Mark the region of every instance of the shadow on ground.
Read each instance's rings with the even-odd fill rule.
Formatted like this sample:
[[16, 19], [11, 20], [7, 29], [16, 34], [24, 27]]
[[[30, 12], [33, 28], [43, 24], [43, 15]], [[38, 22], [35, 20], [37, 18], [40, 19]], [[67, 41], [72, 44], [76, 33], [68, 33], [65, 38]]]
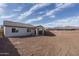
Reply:
[[20, 55], [17, 50], [14, 46], [9, 40], [8, 38], [4, 37], [2, 38], [0, 38], [0, 56], [19, 56]]
[[46, 31], [45, 31], [44, 35], [47, 36], [56, 36], [56, 35], [48, 30]]

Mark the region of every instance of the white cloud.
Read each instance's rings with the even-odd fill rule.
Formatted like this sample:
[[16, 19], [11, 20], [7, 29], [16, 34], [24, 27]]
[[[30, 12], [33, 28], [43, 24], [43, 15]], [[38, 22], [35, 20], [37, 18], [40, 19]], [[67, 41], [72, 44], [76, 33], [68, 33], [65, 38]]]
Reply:
[[[59, 5], [55, 4], [57, 5], [56, 8], [50, 11], [49, 11], [45, 14], [39, 17], [40, 19], [35, 18], [37, 19], [31, 19], [26, 22], [30, 22], [29, 23], [31, 22], [38, 21], [43, 19], [43, 17], [48, 16], [54, 18], [55, 18], [55, 17], [54, 13], [63, 9], [64, 8], [69, 7], [67, 6], [71, 6], [71, 4], [67, 3], [69, 4], [64, 4], [62, 3], [61, 5], [57, 4]], [[29, 10], [33, 10], [32, 11], [35, 9], [36, 10], [38, 5], [36, 5]], [[33, 12], [28, 11], [27, 15], [29, 15]], [[40, 6], [47, 6], [45, 4], [43, 5], [40, 4]]]
[[17, 7], [17, 8], [12, 11], [21, 11], [22, 9], [22, 7]]
[[40, 3], [35, 5], [27, 11], [22, 14], [18, 17], [18, 19], [22, 19], [30, 15], [36, 10], [42, 7], [50, 5], [48, 4], [44, 3], [46, 4], [42, 3], [43, 4]]
[[[56, 3], [56, 8], [51, 10], [52, 11], [49, 11], [45, 14], [39, 17], [41, 17], [41, 21], [43, 18], [44, 17], [46, 16], [54, 18], [56, 17], [55, 14], [57, 12], [63, 10], [63, 9], [68, 7], [72, 5], [71, 3], [58, 3], [57, 5]], [[39, 19], [35, 20], [38, 21], [39, 21]], [[31, 22], [32, 22], [32, 21], [31, 20]]]
[[48, 16], [55, 15], [53, 14], [64, 9], [65, 8], [66, 8], [72, 5], [72, 3], [66, 3], [59, 5], [60, 4], [57, 5], [56, 3], [56, 8], [46, 13], [45, 16]]
[[[47, 16], [45, 17], [50, 17], [55, 18], [56, 17], [55, 13], [56, 13], [63, 10], [65, 8], [72, 6], [72, 4], [70, 3], [58, 3], [57, 5], [56, 3], [56, 8], [46, 12], [45, 14], [40, 16], [40, 19], [35, 18], [37, 19], [30, 19], [26, 22], [32, 22], [36, 21], [43, 20], [44, 17]], [[30, 15], [36, 10], [42, 7], [50, 5], [48, 4], [37, 4], [35, 5], [28, 11], [27, 11], [19, 16], [18, 19], [22, 19], [21, 20], [26, 17]], [[41, 11], [40, 13], [42, 13]]]
[[8, 5], [5, 3], [0, 3], [0, 7], [6, 7]]
[[35, 21], [39, 21], [42, 20], [42, 17], [38, 17], [34, 19], [29, 19], [29, 20], [25, 22], [27, 23], [31, 23]]
[[55, 6], [58, 7], [62, 6], [64, 3], [56, 3]]
[[69, 17], [65, 19], [61, 19], [55, 20], [49, 23], [44, 24], [44, 26], [51, 27], [55, 27], [68, 26], [79, 26], [79, 16], [72, 16], [74, 17]]
[[54, 18], [55, 18], [55, 15], [52, 15], [49, 17]]
[[4, 8], [8, 5], [4, 3], [0, 3], [0, 15], [4, 14], [5, 10]]
[[30, 23], [37, 20], [38, 19], [30, 19], [25, 22], [26, 23]]
[[3, 12], [4, 14], [4, 9], [2, 8], [0, 8], [0, 16]]
[[45, 11], [41, 11], [40, 13], [39, 11], [39, 14], [43, 14], [44, 12]]
[[16, 15], [8, 15], [4, 16], [5, 15], [1, 16], [0, 17], [2, 19], [11, 18], [15, 16]]

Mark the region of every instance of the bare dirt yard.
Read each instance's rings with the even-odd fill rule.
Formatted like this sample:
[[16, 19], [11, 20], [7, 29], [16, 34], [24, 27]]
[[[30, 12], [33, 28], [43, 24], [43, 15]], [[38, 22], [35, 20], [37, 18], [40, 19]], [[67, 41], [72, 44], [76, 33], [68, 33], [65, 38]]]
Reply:
[[[42, 36], [28, 37], [13, 38], [9, 38], [2, 41], [5, 42], [3, 43], [5, 47], [1, 47], [4, 48], [5, 52], [7, 52], [9, 56], [10, 55], [17, 55], [28, 56], [26, 55], [33, 56], [79, 56], [79, 30], [67, 31], [62, 30], [64, 31], [59, 31], [53, 30], [55, 31], [51, 31], [52, 33], [56, 35], [57, 36]], [[6, 42], [8, 42], [8, 43], [4, 43]], [[3, 46], [2, 44], [1, 46]], [[0, 50], [1, 52], [1, 48]]]

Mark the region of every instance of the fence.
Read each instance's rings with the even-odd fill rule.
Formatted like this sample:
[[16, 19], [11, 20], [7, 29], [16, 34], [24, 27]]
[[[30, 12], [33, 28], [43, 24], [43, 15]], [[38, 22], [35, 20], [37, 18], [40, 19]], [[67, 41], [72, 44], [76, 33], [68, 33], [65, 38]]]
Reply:
[[0, 37], [3, 37], [3, 31], [4, 30], [0, 29]]

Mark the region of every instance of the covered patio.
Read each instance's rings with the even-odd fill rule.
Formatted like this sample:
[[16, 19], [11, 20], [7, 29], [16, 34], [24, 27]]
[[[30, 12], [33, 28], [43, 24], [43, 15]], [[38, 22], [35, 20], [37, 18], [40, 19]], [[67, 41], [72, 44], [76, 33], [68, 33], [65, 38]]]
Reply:
[[35, 35], [44, 35], [45, 29], [44, 27], [40, 25], [41, 26], [37, 26], [35, 30]]

